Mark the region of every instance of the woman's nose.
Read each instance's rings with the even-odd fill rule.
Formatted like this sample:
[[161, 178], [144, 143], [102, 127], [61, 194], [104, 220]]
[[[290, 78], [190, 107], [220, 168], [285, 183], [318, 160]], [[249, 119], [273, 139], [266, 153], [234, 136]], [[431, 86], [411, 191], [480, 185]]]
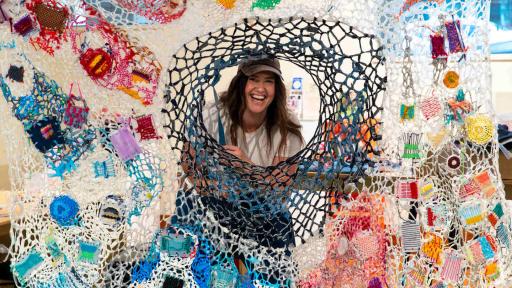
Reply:
[[255, 88], [259, 89], [264, 90], [264, 82], [260, 81], [258, 82], [256, 82]]

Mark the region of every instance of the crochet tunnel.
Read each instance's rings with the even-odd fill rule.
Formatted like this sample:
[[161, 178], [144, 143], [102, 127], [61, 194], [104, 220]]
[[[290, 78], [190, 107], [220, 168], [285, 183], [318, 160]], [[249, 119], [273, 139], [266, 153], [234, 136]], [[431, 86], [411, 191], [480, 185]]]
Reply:
[[[325, 172], [339, 173], [344, 172], [353, 175], [352, 181], [361, 174], [371, 161], [369, 154], [378, 152], [372, 144], [381, 137], [376, 133], [379, 114], [382, 108], [378, 103], [382, 97], [385, 82], [384, 62], [380, 54], [381, 47], [373, 36], [365, 34], [339, 22], [332, 22], [315, 19], [280, 19], [272, 20], [255, 18], [245, 20], [234, 25], [195, 39], [187, 44], [173, 56], [169, 70], [169, 81], [165, 98], [167, 104], [163, 112], [167, 122], [164, 126], [176, 150], [180, 150], [195, 158], [191, 163], [193, 176], [215, 182], [214, 186], [196, 187], [219, 198], [228, 193], [228, 198], [248, 203], [247, 210], [260, 209], [244, 199], [256, 195], [266, 200], [264, 206], [271, 214], [288, 208], [292, 212], [296, 237], [302, 241], [318, 230], [329, 204], [328, 198], [340, 196], [326, 193], [329, 189], [319, 179]], [[251, 165], [227, 154], [205, 129], [201, 114], [205, 93], [211, 93], [219, 79], [221, 70], [238, 64], [241, 60], [262, 55], [273, 55], [280, 60], [290, 62], [307, 71], [319, 89], [321, 106], [317, 129], [313, 137], [299, 153], [274, 167], [263, 167]], [[306, 190], [295, 193], [299, 182]], [[326, 171], [324, 167], [327, 162], [335, 163]], [[317, 152], [322, 150], [321, 145], [329, 146], [321, 155]], [[240, 215], [232, 215], [233, 220]], [[277, 233], [274, 237], [283, 237]]]

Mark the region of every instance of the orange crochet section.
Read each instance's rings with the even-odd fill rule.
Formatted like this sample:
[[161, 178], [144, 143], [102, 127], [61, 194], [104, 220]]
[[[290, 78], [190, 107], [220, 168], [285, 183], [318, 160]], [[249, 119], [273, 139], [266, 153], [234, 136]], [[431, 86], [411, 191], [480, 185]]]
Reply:
[[218, 0], [216, 1], [226, 9], [233, 9], [235, 6], [235, 4], [237, 0]]

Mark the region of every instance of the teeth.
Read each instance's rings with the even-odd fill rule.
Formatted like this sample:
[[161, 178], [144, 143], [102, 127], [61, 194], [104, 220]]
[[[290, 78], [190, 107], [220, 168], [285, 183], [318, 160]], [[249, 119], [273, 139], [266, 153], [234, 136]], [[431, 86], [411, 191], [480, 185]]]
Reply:
[[258, 100], [260, 100], [261, 101], [265, 99], [265, 96], [257, 95], [252, 95], [252, 98]]

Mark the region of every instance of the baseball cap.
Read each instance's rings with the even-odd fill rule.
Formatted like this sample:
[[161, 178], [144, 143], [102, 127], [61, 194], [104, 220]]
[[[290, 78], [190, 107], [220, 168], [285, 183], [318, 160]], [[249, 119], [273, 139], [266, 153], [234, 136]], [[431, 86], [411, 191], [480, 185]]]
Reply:
[[242, 72], [245, 76], [251, 76], [257, 73], [265, 71], [272, 72], [278, 75], [282, 80], [282, 75], [279, 61], [275, 58], [269, 57], [264, 58], [254, 59], [246, 59], [241, 62], [238, 67], [238, 73]]

